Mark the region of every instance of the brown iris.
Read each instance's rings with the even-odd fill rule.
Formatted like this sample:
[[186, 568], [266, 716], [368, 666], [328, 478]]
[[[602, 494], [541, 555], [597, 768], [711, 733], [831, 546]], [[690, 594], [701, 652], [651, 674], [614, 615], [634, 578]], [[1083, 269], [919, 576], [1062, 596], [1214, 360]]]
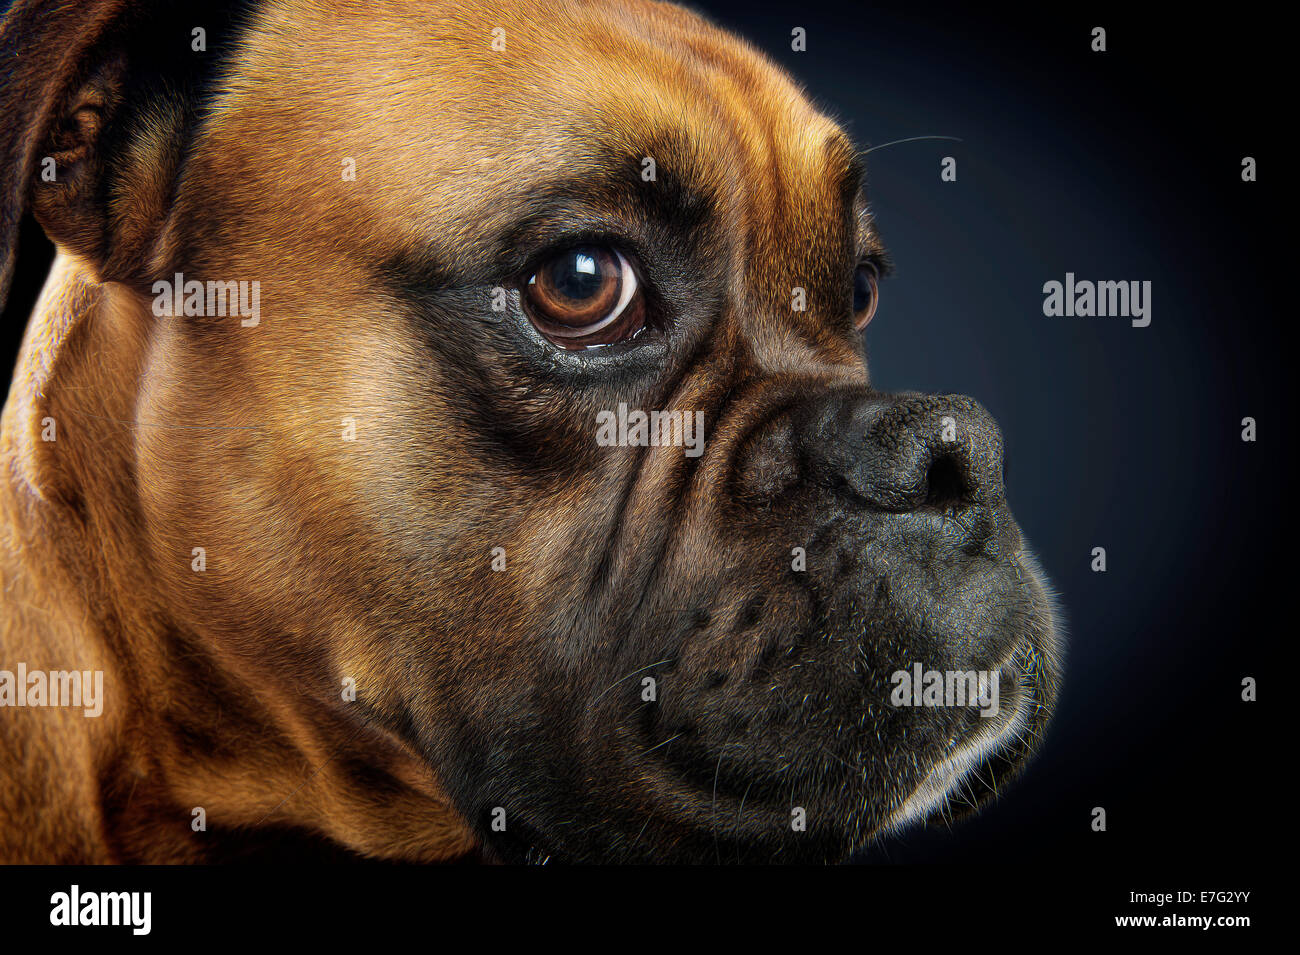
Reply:
[[875, 314], [878, 300], [878, 283], [876, 267], [864, 262], [856, 268], [854, 276], [853, 305], [856, 329], [860, 330], [865, 329]]
[[522, 299], [525, 311], [536, 329], [552, 342], [566, 348], [577, 349], [629, 340], [644, 326], [644, 306], [636, 275], [626, 258], [615, 249], [599, 246], [580, 246], [562, 252], [543, 263], [522, 288]]

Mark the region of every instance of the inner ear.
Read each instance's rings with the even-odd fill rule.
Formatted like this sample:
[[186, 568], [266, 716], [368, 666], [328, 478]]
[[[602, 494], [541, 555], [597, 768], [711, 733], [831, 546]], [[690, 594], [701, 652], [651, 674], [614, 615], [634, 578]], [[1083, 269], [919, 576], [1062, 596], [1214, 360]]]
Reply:
[[100, 68], [92, 78], [81, 86], [72, 97], [51, 136], [51, 158], [74, 170], [89, 157], [108, 119], [116, 110], [121, 101], [125, 70], [123, 59], [119, 56]]
[[200, 103], [217, 85], [217, 77], [254, 14], [255, 0], [76, 0], [13, 0], [0, 18], [0, 213], [0, 306], [4, 302], [16, 259], [19, 228], [28, 210], [62, 251], [76, 255], [96, 270], [100, 279], [150, 288], [146, 267], [172, 202], [178, 170], [200, 119]]
[[32, 186], [32, 211], [48, 235], [63, 251], [69, 251], [99, 266], [107, 259], [109, 183], [104, 180], [112, 144], [109, 130], [121, 116], [126, 78], [125, 58], [116, 54], [103, 62], [67, 97], [42, 148]]

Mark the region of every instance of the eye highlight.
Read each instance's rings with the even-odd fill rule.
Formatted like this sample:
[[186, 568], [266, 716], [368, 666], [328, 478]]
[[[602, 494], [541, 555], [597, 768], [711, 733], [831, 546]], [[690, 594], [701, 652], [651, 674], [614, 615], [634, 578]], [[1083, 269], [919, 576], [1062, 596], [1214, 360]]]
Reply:
[[856, 328], [860, 331], [866, 328], [874, 316], [878, 301], [878, 271], [871, 263], [861, 263], [855, 269], [853, 283], [853, 308]]
[[645, 325], [645, 302], [637, 275], [626, 257], [615, 248], [588, 245], [571, 248], [546, 260], [521, 288], [521, 299], [525, 312], [536, 329], [552, 343], [567, 349], [579, 349], [631, 340]]

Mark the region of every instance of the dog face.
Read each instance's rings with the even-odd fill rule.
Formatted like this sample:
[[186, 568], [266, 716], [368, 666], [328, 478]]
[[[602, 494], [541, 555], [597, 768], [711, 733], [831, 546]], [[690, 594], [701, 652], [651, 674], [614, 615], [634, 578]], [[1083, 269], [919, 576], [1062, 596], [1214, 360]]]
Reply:
[[[1045, 587], [1003, 497], [999, 431], [970, 398], [879, 394], [870, 386], [859, 326], [872, 314], [883, 250], [862, 196], [862, 172], [846, 135], [757, 53], [688, 12], [653, 4], [328, 5], [272, 0], [255, 8], [192, 130], [164, 96], [123, 122], [114, 145], [79, 159], [109, 198], [102, 240], [67, 226], [68, 187], [33, 185], [33, 206], [52, 235], [107, 280], [105, 318], [133, 348], [122, 411], [138, 426], [124, 455], [139, 506], [134, 528], [151, 612], [279, 699], [328, 710], [396, 737], [427, 762], [456, 809], [496, 856], [586, 860], [839, 860], [877, 833], [944, 809], [956, 789], [974, 806], [1019, 766], [1040, 737], [1056, 692], [1055, 625]], [[154, 282], [258, 282], [257, 323], [215, 315], [158, 316]], [[1000, 689], [997, 708], [898, 705], [898, 678], [924, 671], [984, 671]], [[85, 128], [131, 97], [109, 83]], [[638, 410], [679, 440], [637, 440]], [[339, 702], [340, 681], [355, 681], [357, 701]]]

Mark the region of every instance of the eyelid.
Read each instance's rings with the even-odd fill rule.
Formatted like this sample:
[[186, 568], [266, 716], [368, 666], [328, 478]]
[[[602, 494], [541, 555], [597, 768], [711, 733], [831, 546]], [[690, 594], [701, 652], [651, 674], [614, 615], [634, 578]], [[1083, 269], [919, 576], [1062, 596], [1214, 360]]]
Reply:
[[893, 274], [894, 268], [891, 258], [885, 249], [877, 247], [871, 248], [860, 255], [857, 265], [869, 265], [874, 271], [877, 279], [887, 278]]
[[522, 285], [545, 264], [557, 256], [584, 246], [603, 247], [619, 253], [631, 262], [643, 261], [637, 242], [625, 234], [607, 229], [578, 228], [536, 243], [527, 241], [528, 251], [516, 249], [506, 273]]

